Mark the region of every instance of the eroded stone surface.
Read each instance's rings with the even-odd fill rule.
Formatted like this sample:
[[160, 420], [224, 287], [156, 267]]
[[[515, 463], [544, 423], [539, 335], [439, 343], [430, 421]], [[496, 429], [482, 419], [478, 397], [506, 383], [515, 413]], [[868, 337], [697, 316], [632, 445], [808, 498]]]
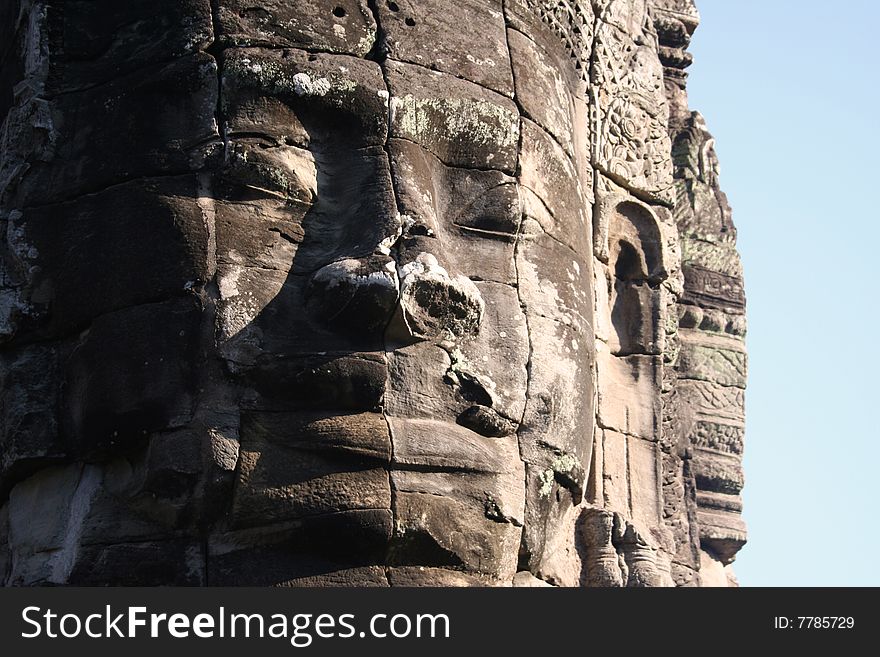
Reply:
[[370, 51], [376, 38], [376, 22], [366, 0], [298, 0], [295, 4], [282, 0], [267, 0], [257, 3], [247, 0], [220, 0], [217, 4], [216, 20], [219, 27], [218, 37], [222, 43], [237, 46], [293, 47], [305, 50], [327, 51], [358, 56], [362, 57]]
[[657, 38], [645, 0], [605, 0], [599, 4], [591, 80], [591, 91], [596, 101], [599, 128], [595, 140], [595, 165], [603, 172], [631, 186], [632, 191], [646, 194], [653, 199], [669, 202], [672, 183], [668, 126], [668, 108], [664, 90], [662, 66], [657, 55]]
[[475, 84], [417, 66], [388, 61], [386, 70], [391, 98], [390, 130], [392, 136], [412, 141], [426, 148], [447, 165], [474, 168], [493, 169], [512, 174], [516, 167], [519, 138], [519, 113], [511, 100]]
[[714, 586], [735, 582], [729, 567], [745, 540], [742, 511], [746, 323], [742, 273], [730, 210], [720, 187], [713, 139], [686, 101], [687, 45], [700, 18], [691, 0], [490, 0], [104, 1], [11, 0], [0, 4], [0, 540], [0, 582], [11, 585], [556, 586]]
[[[501, 0], [462, 0], [453, 4], [439, 0], [402, 0], [391, 2], [383, 1], [376, 2], [377, 14], [384, 36], [384, 51], [390, 58], [418, 65], [460, 77], [507, 96], [513, 97], [513, 81], [511, 62], [504, 33], [505, 25]], [[438, 33], [445, 36], [441, 39], [437, 38]]]

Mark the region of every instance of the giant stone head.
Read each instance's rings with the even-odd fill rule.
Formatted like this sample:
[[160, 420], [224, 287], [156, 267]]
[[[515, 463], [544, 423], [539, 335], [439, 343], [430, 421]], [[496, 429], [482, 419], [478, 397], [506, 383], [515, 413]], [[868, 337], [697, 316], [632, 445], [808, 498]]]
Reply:
[[51, 0], [16, 0], [2, 29], [15, 47], [0, 67], [3, 152], [0, 162], [0, 217], [2, 224], [0, 408], [0, 575], [8, 584], [431, 585], [656, 585], [697, 582], [700, 564], [690, 447], [680, 434], [674, 394], [682, 279], [671, 144], [670, 73], [660, 42], [696, 26], [681, 9], [654, 9], [643, 0], [547, 2], [540, 0], [262, 0], [64, 3]]

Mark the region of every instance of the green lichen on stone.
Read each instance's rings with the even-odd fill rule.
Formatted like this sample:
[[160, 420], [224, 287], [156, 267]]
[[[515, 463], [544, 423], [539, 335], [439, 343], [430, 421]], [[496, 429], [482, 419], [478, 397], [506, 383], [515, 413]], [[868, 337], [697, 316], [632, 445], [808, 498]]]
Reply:
[[456, 98], [428, 99], [408, 95], [392, 98], [392, 117], [402, 134], [419, 143], [433, 136], [467, 136], [471, 143], [506, 148], [516, 146], [519, 140], [519, 117], [500, 105], [485, 100]]
[[553, 468], [540, 472], [538, 476], [541, 486], [539, 489], [539, 495], [542, 497], [549, 497], [552, 491], [553, 484], [555, 480], [554, 472]]
[[571, 473], [579, 464], [577, 460], [572, 456], [568, 454], [564, 454], [554, 460], [551, 466], [552, 471], [560, 473]]

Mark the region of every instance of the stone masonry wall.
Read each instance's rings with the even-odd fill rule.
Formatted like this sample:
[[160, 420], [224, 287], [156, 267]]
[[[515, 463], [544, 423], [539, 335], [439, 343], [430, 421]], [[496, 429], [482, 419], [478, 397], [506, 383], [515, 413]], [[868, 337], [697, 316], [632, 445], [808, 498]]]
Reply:
[[3, 0], [0, 14], [0, 582], [15, 586], [52, 584], [197, 585], [715, 586], [736, 583], [729, 566], [746, 540], [741, 501], [746, 367], [744, 286], [730, 208], [720, 186], [713, 138], [686, 100], [688, 45], [700, 18], [691, 0], [31, 0]]

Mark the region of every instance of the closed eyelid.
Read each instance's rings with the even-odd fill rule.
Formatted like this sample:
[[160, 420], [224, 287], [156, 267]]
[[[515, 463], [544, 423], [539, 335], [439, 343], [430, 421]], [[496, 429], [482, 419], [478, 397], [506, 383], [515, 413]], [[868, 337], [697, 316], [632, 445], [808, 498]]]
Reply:
[[226, 172], [228, 179], [247, 188], [301, 205], [311, 206], [317, 198], [318, 181], [317, 165], [311, 153], [307, 150], [292, 146], [257, 146], [253, 143], [240, 141], [233, 144]]

